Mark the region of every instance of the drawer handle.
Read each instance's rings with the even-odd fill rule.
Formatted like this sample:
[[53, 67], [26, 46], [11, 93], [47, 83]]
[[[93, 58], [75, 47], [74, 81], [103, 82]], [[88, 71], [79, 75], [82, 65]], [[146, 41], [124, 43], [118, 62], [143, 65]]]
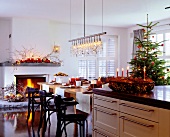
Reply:
[[154, 125], [150, 125], [146, 124], [133, 120], [129, 119], [124, 116], [121, 116], [120, 118], [127, 121], [140, 125], [145, 127], [152, 128], [154, 127]]
[[93, 108], [96, 110], [110, 115], [117, 115], [117, 113], [110, 113], [103, 110], [99, 109], [96, 107]]
[[96, 99], [108, 102], [112, 103], [116, 103], [118, 101], [112, 101], [100, 98], [96, 97], [93, 98]]
[[96, 129], [93, 129], [93, 131], [105, 137], [110, 137], [108, 136], [103, 133], [102, 133]]
[[121, 103], [120, 105], [132, 108], [145, 111], [148, 112], [153, 112], [155, 110], [152, 110], [141, 108], [134, 106], [128, 105], [124, 103]]

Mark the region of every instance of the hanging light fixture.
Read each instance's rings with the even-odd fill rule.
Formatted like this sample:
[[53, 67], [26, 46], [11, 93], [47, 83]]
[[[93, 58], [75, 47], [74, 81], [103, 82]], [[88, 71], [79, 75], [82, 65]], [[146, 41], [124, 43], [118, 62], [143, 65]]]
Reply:
[[98, 54], [102, 49], [103, 47], [101, 37], [103, 35], [107, 33], [105, 32], [103, 32], [103, 0], [102, 1], [102, 32], [100, 33], [87, 36], [85, 34], [85, 0], [84, 1], [84, 37], [77, 38], [75, 39], [69, 40], [69, 42], [72, 42], [71, 49], [71, 53], [76, 56], [80, 56], [84, 55], [82, 56], [94, 55]]

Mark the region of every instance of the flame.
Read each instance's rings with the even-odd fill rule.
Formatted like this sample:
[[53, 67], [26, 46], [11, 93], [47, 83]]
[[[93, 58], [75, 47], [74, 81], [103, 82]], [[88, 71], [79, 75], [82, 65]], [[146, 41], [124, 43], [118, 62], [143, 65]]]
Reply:
[[31, 79], [27, 79], [27, 86], [32, 87], [34, 87], [34, 85]]

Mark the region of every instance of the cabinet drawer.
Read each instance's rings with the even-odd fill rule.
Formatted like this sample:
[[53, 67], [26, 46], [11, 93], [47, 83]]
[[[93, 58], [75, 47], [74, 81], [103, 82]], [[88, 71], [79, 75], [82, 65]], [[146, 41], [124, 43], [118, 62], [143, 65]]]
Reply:
[[107, 131], [97, 127], [94, 127], [93, 132], [93, 137], [119, 137]]
[[159, 110], [158, 108], [145, 105], [131, 102], [125, 101], [120, 100], [120, 112], [126, 113], [132, 115], [146, 119], [153, 121], [158, 122]]
[[103, 96], [97, 95], [94, 94], [93, 99], [94, 97], [94, 105], [102, 106], [110, 109], [119, 110], [119, 100], [117, 99], [112, 98]]
[[120, 112], [109, 109], [94, 105], [93, 110], [94, 126], [100, 127], [100, 128], [109, 132], [116, 135], [119, 135], [119, 113]]
[[132, 116], [125, 114], [121, 113], [120, 116], [120, 136], [125, 137], [158, 137], [158, 125], [159, 127], [158, 123], [146, 120]]

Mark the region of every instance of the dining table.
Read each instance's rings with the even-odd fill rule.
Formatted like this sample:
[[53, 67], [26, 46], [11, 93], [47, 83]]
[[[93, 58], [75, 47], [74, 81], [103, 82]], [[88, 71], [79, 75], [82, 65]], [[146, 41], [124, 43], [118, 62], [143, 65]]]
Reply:
[[54, 83], [42, 82], [38, 82], [36, 83], [40, 86], [40, 90], [46, 90], [48, 92], [52, 92], [54, 94], [61, 95], [63, 97], [72, 97], [79, 103], [76, 105], [76, 109], [89, 114], [91, 113], [92, 99], [92, 92], [93, 94], [92, 90], [88, 91], [87, 88], [90, 85], [85, 85], [77, 87], [75, 86], [63, 86], [62, 84]]

